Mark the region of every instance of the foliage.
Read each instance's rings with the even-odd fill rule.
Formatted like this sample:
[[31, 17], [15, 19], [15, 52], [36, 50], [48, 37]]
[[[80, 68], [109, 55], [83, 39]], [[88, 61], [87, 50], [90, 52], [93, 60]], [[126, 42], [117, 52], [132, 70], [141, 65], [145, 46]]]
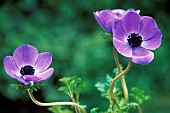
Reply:
[[70, 96], [71, 99], [74, 99], [74, 95], [75, 93], [76, 102], [78, 102], [79, 97], [81, 89], [84, 87], [84, 84], [81, 80], [81, 78], [79, 78], [77, 76], [73, 76], [69, 77], [65, 77], [59, 80], [60, 81], [64, 83], [66, 85], [61, 87], [57, 90], [62, 91]]
[[63, 107], [61, 106], [51, 106], [53, 107], [49, 107], [48, 110], [53, 113], [74, 113], [68, 109], [63, 109]]
[[[136, 109], [138, 107], [142, 105], [148, 100], [150, 99], [150, 96], [145, 94], [143, 90], [141, 90], [138, 88], [133, 87], [131, 90], [131, 94], [130, 95], [134, 101], [127, 103], [125, 101], [121, 96], [122, 93], [116, 84], [113, 90], [114, 94], [114, 95], [116, 98], [116, 103], [112, 102], [111, 100], [112, 100], [110, 96], [109, 90], [111, 82], [113, 79], [110, 75], [106, 75], [106, 81], [104, 82], [97, 82], [95, 85], [95, 86], [98, 90], [99, 91], [100, 91], [102, 96], [106, 98], [107, 98], [110, 103], [109, 107], [106, 112], [105, 110], [104, 112], [109, 113], [129, 113], [129, 110], [132, 108]], [[118, 70], [116, 67], [113, 71], [113, 74], [116, 75], [118, 74]], [[97, 109], [93, 109], [94, 113], [95, 113]], [[121, 68], [123, 69], [122, 65]], [[103, 113], [102, 111], [101, 113]]]
[[[113, 102], [110, 96], [109, 90], [110, 86], [110, 84], [113, 79], [110, 75], [106, 75], [106, 81], [102, 83], [101, 82], [97, 82], [95, 86], [96, 86], [96, 88], [100, 91], [102, 96], [108, 99], [109, 103], [110, 101], [109, 108], [108, 107], [107, 111], [103, 111], [99, 113], [129, 113], [129, 111], [131, 108], [135, 108], [139, 105], [135, 102], [132, 102], [126, 103], [124, 99], [121, 97], [120, 97], [122, 93], [120, 89], [115, 85], [114, 90], [113, 88], [114, 95], [116, 98], [116, 103]], [[116, 74], [118, 73], [118, 71], [116, 67], [113, 72]]]
[[30, 84], [11, 84], [9, 85], [10, 87], [15, 89], [21, 92], [22, 93], [26, 92], [28, 88], [29, 89], [32, 91], [36, 91], [41, 88], [39, 87], [45, 84], [41, 83], [36, 83], [30, 82]]
[[92, 108], [90, 111], [90, 113], [97, 113], [97, 110], [100, 108]]
[[[81, 78], [80, 78], [76, 76], [72, 76], [70, 77], [64, 77], [58, 81], [65, 83], [64, 84], [64, 86], [63, 86], [58, 89], [59, 91], [63, 91], [65, 93], [71, 98], [72, 102], [74, 102], [80, 104], [79, 99], [80, 92], [84, 86], [84, 82], [81, 81]], [[51, 107], [48, 109], [54, 113], [58, 113], [63, 112], [65, 113], [65, 110], [63, 110], [59, 107]], [[78, 110], [80, 113], [79, 109], [75, 108], [75, 112], [76, 111]], [[67, 110], [66, 113], [69, 112], [67, 113], [71, 113], [71, 112]], [[80, 105], [83, 106], [85, 108], [86, 106], [84, 105]]]

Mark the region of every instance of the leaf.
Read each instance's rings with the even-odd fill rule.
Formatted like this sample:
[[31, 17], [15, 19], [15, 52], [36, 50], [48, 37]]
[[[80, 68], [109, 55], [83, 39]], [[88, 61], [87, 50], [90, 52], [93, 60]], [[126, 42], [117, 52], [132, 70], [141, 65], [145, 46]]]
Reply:
[[69, 91], [67, 87], [63, 86], [64, 87], [61, 87], [57, 90], [62, 91], [70, 96], [70, 95]]
[[31, 83], [29, 84], [11, 84], [9, 85], [10, 87], [15, 89], [21, 92], [22, 93], [26, 92], [27, 90], [28, 89], [29, 89], [33, 91], [38, 91], [36, 90], [40, 89], [40, 86], [45, 84], [41, 83]]
[[130, 95], [137, 103], [141, 105], [145, 103], [146, 101], [150, 99], [150, 96], [145, 94], [144, 90], [139, 89], [139, 88], [134, 87], [130, 90], [132, 90], [132, 93]]
[[90, 111], [90, 113], [97, 113], [97, 110], [100, 108], [96, 107], [98, 108], [92, 108]]
[[64, 108], [61, 106], [54, 106], [50, 107], [47, 109], [53, 113], [73, 113], [71, 110]]
[[67, 94], [71, 94], [69, 93], [75, 94], [79, 94], [81, 90], [84, 86], [84, 83], [80, 80], [82, 79], [77, 77], [77, 76], [74, 76], [70, 77], [65, 77], [59, 80], [60, 81], [64, 83], [66, 85], [61, 87], [61, 88], [58, 89], [61, 91], [65, 92]]
[[103, 92], [105, 92], [106, 91], [105, 86], [105, 84], [100, 82], [98, 82], [95, 84], [95, 88], [96, 87], [98, 91]]
[[101, 34], [102, 38], [107, 39], [111, 41], [113, 40], [113, 35], [111, 33], [107, 32], [104, 32]]

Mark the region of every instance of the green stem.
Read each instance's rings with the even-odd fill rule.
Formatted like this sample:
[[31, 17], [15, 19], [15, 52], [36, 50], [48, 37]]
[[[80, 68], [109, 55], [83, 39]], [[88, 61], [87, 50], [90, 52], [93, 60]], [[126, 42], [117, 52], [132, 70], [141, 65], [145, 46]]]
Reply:
[[[127, 104], [129, 99], [128, 95], [128, 91], [126, 83], [124, 76], [121, 76], [120, 78], [123, 90], [124, 94], [125, 101]], [[113, 53], [114, 51], [113, 55], [114, 53], [114, 59], [117, 67], [119, 71], [120, 74], [122, 71], [122, 69], [121, 69], [118, 57], [116, 48], [114, 46], [113, 50], [114, 49]]]
[[80, 109], [83, 113], [87, 113], [83, 107], [76, 103], [72, 102], [56, 102], [44, 103], [37, 101], [34, 97], [31, 90], [29, 89], [27, 90], [30, 97], [32, 101], [36, 104], [40, 106], [56, 106], [65, 105], [69, 105], [74, 106]]
[[131, 66], [132, 63], [130, 59], [129, 60], [128, 65], [124, 71], [116, 76], [111, 83], [110, 88], [110, 95], [114, 102], [116, 102], [116, 99], [113, 92], [113, 87], [115, 83], [118, 79], [119, 78], [123, 76], [130, 70]]
[[138, 113], [142, 113], [142, 109], [140, 105], [138, 105]]
[[[76, 107], [77, 106], [74, 106], [75, 112], [78, 113], [79, 113]], [[76, 102], [74, 98], [75, 97], [71, 97], [73, 103], [74, 102], [75, 103]]]

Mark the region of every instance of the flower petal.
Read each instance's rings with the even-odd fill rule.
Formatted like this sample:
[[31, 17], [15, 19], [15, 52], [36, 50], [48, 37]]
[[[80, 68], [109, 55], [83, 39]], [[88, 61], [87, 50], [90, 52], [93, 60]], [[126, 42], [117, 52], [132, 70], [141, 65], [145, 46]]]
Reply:
[[16, 79], [20, 82], [26, 84], [30, 82], [25, 81], [23, 77], [24, 76], [16, 76], [16, 78], [14, 79]]
[[125, 32], [121, 24], [121, 22], [122, 21], [118, 20], [114, 22], [113, 29], [112, 30], [114, 38], [116, 38], [118, 40], [125, 42], [127, 42], [127, 37], [128, 37]]
[[127, 12], [130, 11], [132, 11], [138, 14], [140, 13], [140, 10], [136, 10], [132, 8], [131, 8], [127, 10]]
[[4, 65], [4, 68], [7, 74], [11, 76], [12, 78], [16, 78], [16, 73], [17, 75], [20, 71], [15, 62], [13, 57], [11, 56], [6, 56], [3, 61]]
[[141, 19], [140, 15], [135, 12], [130, 11], [121, 19], [122, 21], [122, 26], [126, 33], [126, 34], [130, 35], [128, 34], [134, 33], [138, 33], [138, 30], [140, 22], [140, 17]]
[[141, 47], [151, 50], [154, 50], [160, 46], [162, 41], [162, 33], [160, 31], [159, 29], [157, 35], [154, 36], [154, 37], [144, 41], [141, 43]]
[[106, 28], [108, 31], [108, 32], [112, 33], [112, 29], [114, 25], [114, 22], [118, 19], [115, 19], [111, 20], [107, 22], [106, 23]]
[[125, 15], [128, 10], [127, 11], [122, 9], [116, 9], [112, 10], [113, 15], [114, 13], [115, 18], [120, 19]]
[[35, 66], [34, 65], [37, 59], [38, 55], [38, 50], [34, 47], [30, 45], [26, 44], [28, 45], [24, 45], [19, 47], [14, 51], [13, 56], [17, 66], [20, 68], [24, 66], [25, 65]]
[[42, 72], [47, 69], [50, 65], [52, 61], [52, 57], [51, 53], [47, 52], [42, 52], [44, 53], [40, 53], [38, 56], [37, 62], [36, 62], [34, 67], [35, 69], [35, 74]]
[[26, 80], [24, 81], [30, 81], [37, 82], [48, 79], [50, 77], [51, 77], [54, 71], [54, 69], [53, 68], [49, 68], [49, 69], [43, 72], [36, 75], [26, 75], [22, 77]]
[[153, 37], [157, 34], [158, 30], [155, 20], [151, 17], [147, 16], [143, 16], [142, 18], [141, 16], [141, 20], [139, 30], [139, 34], [142, 36], [143, 40], [147, 40]]
[[99, 16], [99, 12], [97, 11], [98, 12], [94, 12], [93, 14], [96, 20], [101, 27], [105, 30], [107, 30], [103, 21]]
[[111, 20], [115, 18], [111, 10], [103, 10], [101, 11], [97, 12], [99, 11], [97, 11], [93, 13], [95, 17], [95, 18], [101, 27], [105, 30], [109, 32], [113, 31], [111, 30], [113, 29], [109, 29], [106, 27], [106, 23]]
[[24, 78], [23, 79], [28, 82], [33, 81], [34, 82], [41, 79], [42, 78], [32, 75], [26, 75], [22, 77]]
[[126, 57], [132, 57], [132, 49], [127, 42], [125, 42], [118, 40], [115, 38], [113, 38], [113, 42], [115, 47], [119, 53]]
[[138, 48], [134, 48], [132, 52], [133, 56], [132, 59], [131, 57], [132, 62], [139, 64], [143, 64], [144, 65], [150, 63], [154, 58], [154, 53], [148, 50], [141, 47], [136, 47]]

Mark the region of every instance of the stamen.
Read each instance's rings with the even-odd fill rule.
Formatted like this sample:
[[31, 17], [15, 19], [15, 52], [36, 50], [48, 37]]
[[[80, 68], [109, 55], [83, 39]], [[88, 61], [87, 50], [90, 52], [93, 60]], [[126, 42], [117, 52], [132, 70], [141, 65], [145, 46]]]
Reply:
[[128, 40], [129, 45], [133, 47], [137, 47], [141, 45], [142, 41], [143, 41], [141, 36], [139, 34], [133, 33], [129, 35], [127, 40]]
[[20, 71], [21, 75], [24, 75], [22, 76], [27, 75], [34, 75], [35, 71], [35, 69], [33, 69], [33, 67], [29, 65], [22, 67]]

